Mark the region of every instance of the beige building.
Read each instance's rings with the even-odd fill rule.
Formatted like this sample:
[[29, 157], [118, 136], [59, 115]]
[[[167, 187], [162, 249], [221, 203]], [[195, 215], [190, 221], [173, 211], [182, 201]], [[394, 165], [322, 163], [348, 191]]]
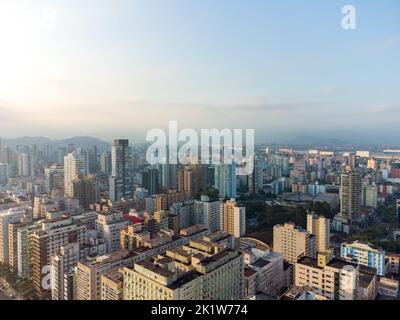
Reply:
[[278, 225], [274, 226], [273, 231], [273, 251], [282, 254], [285, 260], [291, 263], [296, 263], [300, 257], [306, 256], [315, 257], [316, 249], [316, 237], [308, 232], [308, 231], [295, 226], [295, 224], [291, 223], [286, 223], [283, 225]]
[[33, 223], [23, 226], [17, 227], [17, 261], [18, 265], [17, 269], [19, 278], [32, 280], [33, 276], [33, 265], [32, 250], [33, 248], [31, 238], [32, 234], [37, 230], [40, 230], [41, 220], [39, 220]]
[[243, 271], [244, 267], [242, 253], [205, 240], [193, 240], [187, 245], [173, 250], [169, 250], [163, 255], [159, 255], [150, 260], [145, 260], [134, 264], [133, 268], [124, 268], [124, 300], [237, 300], [243, 298]]
[[71, 153], [64, 157], [64, 183], [65, 195], [69, 197], [73, 197], [73, 188], [72, 181], [79, 179], [83, 176], [84, 172], [84, 162], [81, 155], [75, 151]]
[[331, 253], [325, 254], [318, 254], [318, 259], [306, 257], [301, 258], [295, 265], [295, 286], [311, 288], [315, 293], [323, 296], [330, 300], [374, 300], [376, 296], [376, 281], [377, 279], [376, 272], [369, 268], [365, 268], [353, 263], [348, 262], [340, 259], [333, 258]]
[[232, 200], [220, 204], [220, 229], [237, 238], [246, 235], [246, 209], [243, 207], [238, 207], [235, 200], [231, 199]]
[[117, 270], [101, 276], [101, 299], [104, 300], [122, 300], [123, 296], [123, 277], [122, 268], [121, 270]]
[[316, 239], [316, 244], [317, 244], [316, 248], [317, 252], [321, 252], [322, 253], [327, 251], [330, 247], [330, 219], [326, 218], [322, 216], [317, 216], [313, 214], [307, 214], [307, 229], [309, 233], [315, 235]]
[[174, 190], [169, 190], [169, 192], [165, 194], [162, 194], [156, 195], [156, 211], [162, 211], [160, 210], [168, 211], [171, 206], [176, 203], [181, 203], [185, 201], [186, 197], [185, 192], [181, 192]]
[[25, 224], [18, 222], [14, 222], [16, 223], [10, 223], [8, 227], [8, 240], [9, 250], [8, 248], [9, 253], [8, 254], [9, 258], [8, 260], [9, 270], [14, 273], [17, 273], [18, 269], [18, 254], [17, 245], [18, 247], [17, 234], [18, 228], [25, 226]]
[[0, 212], [0, 262], [5, 264], [9, 264], [9, 224], [17, 223], [24, 219], [28, 211], [23, 207], [14, 207], [16, 208], [11, 208], [7, 210]]
[[122, 267], [132, 264], [132, 258], [128, 251], [123, 250], [104, 255], [78, 262], [77, 273], [77, 300], [101, 300], [102, 296], [101, 285], [101, 276], [105, 275]]

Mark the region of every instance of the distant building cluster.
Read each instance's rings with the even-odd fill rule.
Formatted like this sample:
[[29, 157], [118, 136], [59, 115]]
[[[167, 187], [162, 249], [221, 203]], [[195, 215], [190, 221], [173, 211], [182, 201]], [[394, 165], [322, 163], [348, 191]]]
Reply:
[[[146, 146], [132, 146], [128, 140], [118, 139], [111, 144], [83, 145], [68, 144], [0, 145], [0, 261], [14, 276], [31, 284], [33, 290], [30, 298], [60, 300], [367, 300], [383, 297], [398, 298], [399, 292], [400, 256], [367, 242], [347, 238], [374, 217], [380, 205], [393, 201], [396, 211], [393, 236], [400, 235], [400, 199], [396, 201], [400, 180], [400, 157], [386, 152], [309, 150], [298, 151], [288, 148], [259, 148], [254, 159], [254, 172], [248, 176], [236, 176], [236, 165], [176, 164], [149, 165], [145, 160]], [[290, 221], [273, 226], [271, 244], [248, 235], [249, 221], [245, 198], [254, 195], [265, 198], [265, 205], [292, 208], [311, 203], [328, 211], [323, 214], [308, 212], [305, 226], [301, 227]], [[339, 234], [344, 241], [336, 239]]]

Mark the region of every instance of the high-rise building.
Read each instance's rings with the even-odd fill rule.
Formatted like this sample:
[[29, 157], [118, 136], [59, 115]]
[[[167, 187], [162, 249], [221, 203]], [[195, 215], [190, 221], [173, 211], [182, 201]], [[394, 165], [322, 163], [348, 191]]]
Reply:
[[243, 253], [245, 265], [244, 275], [245, 285], [245, 297], [250, 300], [260, 293], [272, 297], [276, 298], [280, 296], [282, 289], [285, 285], [284, 280], [284, 260], [282, 254], [274, 252], [264, 243], [258, 240], [251, 238], [241, 238], [239, 242], [240, 244], [240, 251]]
[[122, 300], [123, 296], [123, 275], [122, 271], [119, 270], [115, 270], [107, 274], [101, 276], [101, 300]]
[[31, 175], [31, 156], [27, 153], [21, 153], [18, 158], [18, 172], [19, 176], [21, 176], [26, 177]]
[[17, 223], [21, 221], [27, 213], [26, 209], [22, 207], [15, 207], [17, 208], [12, 208], [4, 211], [0, 211], [0, 262], [9, 265], [9, 225], [13, 223]]
[[245, 207], [238, 207], [235, 198], [227, 201], [220, 204], [220, 230], [224, 231], [233, 236], [237, 238], [244, 236], [246, 233], [246, 211]]
[[311, 213], [307, 215], [307, 231], [311, 234], [315, 235], [316, 239], [316, 248], [317, 252], [323, 253], [328, 251], [330, 247], [330, 219], [323, 216], [317, 216]]
[[19, 228], [22, 228], [32, 223], [32, 214], [22, 216], [19, 220], [15, 219], [11, 219], [8, 228], [8, 247], [9, 245], [8, 254], [8, 259], [9, 270], [15, 274], [17, 274], [18, 270], [19, 259], [18, 250], [18, 232]]
[[40, 230], [35, 230], [31, 236], [32, 246], [33, 270], [33, 279], [34, 285], [37, 291], [50, 291], [51, 287], [49, 283], [48, 286], [43, 286], [44, 278], [47, 276], [46, 271], [46, 267], [51, 265], [51, 257], [59, 252], [61, 246], [77, 242], [80, 244], [86, 244], [86, 237], [87, 229], [86, 225], [81, 225], [75, 224], [71, 218], [65, 218], [63, 219], [47, 220], [42, 223]]
[[8, 176], [8, 165], [5, 163], [0, 163], [0, 185], [5, 184], [7, 180]]
[[255, 156], [254, 159], [254, 168], [251, 181], [250, 190], [250, 191], [254, 192], [258, 192], [263, 190], [264, 188], [264, 167], [265, 161], [263, 156]]
[[170, 164], [169, 163], [161, 165], [161, 178], [160, 185], [163, 189], [167, 190], [172, 189], [177, 189], [178, 187], [178, 165], [174, 164]]
[[340, 200], [341, 214], [343, 215], [351, 222], [359, 218], [360, 209], [362, 197], [362, 184], [361, 177], [360, 173], [353, 171], [349, 171], [342, 174], [341, 177]]
[[179, 220], [179, 228], [181, 229], [189, 227], [195, 224], [195, 219], [194, 214], [195, 216], [194, 202], [193, 200], [189, 200], [187, 201], [173, 204], [170, 208], [170, 213], [178, 216]]
[[74, 278], [76, 281], [76, 277], [74, 275], [74, 268], [76, 268], [80, 256], [79, 245], [78, 243], [70, 243], [60, 247], [59, 252], [51, 257], [52, 284], [51, 289], [51, 294], [52, 300], [76, 300], [76, 292], [73, 287], [76, 287], [76, 283], [74, 283]]
[[353, 263], [338, 259], [319, 259], [311, 258], [306, 256], [301, 258], [295, 265], [295, 286], [300, 288], [305, 287], [313, 288], [317, 294], [319, 294], [331, 300], [357, 300], [357, 289], [359, 278], [360, 269], [358, 265]]
[[362, 205], [364, 206], [371, 207], [376, 209], [377, 208], [377, 204], [378, 192], [377, 186], [372, 185], [362, 186]]
[[369, 169], [376, 170], [377, 168], [377, 161], [374, 159], [369, 159], [367, 163], [367, 168]]
[[386, 254], [384, 250], [369, 243], [364, 243], [360, 241], [356, 241], [351, 243], [342, 243], [341, 248], [340, 255], [342, 259], [372, 268], [376, 269], [379, 275], [384, 276], [386, 272], [386, 260], [385, 256]]
[[90, 149], [86, 150], [84, 150], [83, 155], [83, 157], [85, 165], [85, 175], [93, 174], [97, 173], [98, 169], [97, 152], [97, 148], [96, 146], [92, 146]]
[[202, 240], [193, 240], [188, 245], [175, 249], [167, 250], [164, 256], [157, 256], [150, 260], [145, 260], [134, 264], [133, 268], [123, 268], [124, 280], [123, 294], [124, 300], [241, 300], [244, 294], [243, 271], [244, 266], [243, 257], [240, 252], [230, 249], [226, 249], [220, 245]]
[[132, 153], [131, 148], [128, 140], [123, 140], [114, 140], [111, 153], [111, 166], [110, 189], [110, 199], [113, 201], [118, 201], [122, 198], [133, 198], [133, 189], [132, 166]]
[[150, 168], [143, 171], [142, 172], [142, 187], [148, 190], [149, 194], [152, 195], [156, 195], [159, 191], [159, 170], [155, 168]]
[[120, 231], [126, 228], [130, 224], [130, 220], [124, 218], [122, 211], [111, 210], [110, 212], [103, 213], [99, 213], [97, 217], [96, 224], [96, 229], [98, 232], [100, 237], [102, 237], [106, 244], [108, 254], [109, 253], [117, 251], [120, 249]]
[[100, 161], [100, 168], [102, 173], [108, 175], [112, 174], [111, 173], [112, 161], [111, 152], [109, 151], [105, 151], [101, 154]]
[[55, 189], [64, 188], [64, 167], [63, 165], [53, 164], [45, 169], [45, 182], [46, 192], [50, 193], [51, 191]]
[[80, 153], [74, 150], [73, 152], [64, 157], [64, 187], [66, 196], [73, 197], [73, 187], [72, 182], [83, 177], [85, 169], [84, 161]]
[[227, 197], [232, 198], [236, 198], [236, 169], [234, 164], [220, 164], [215, 167], [215, 187], [219, 192], [219, 196], [222, 198]]
[[202, 195], [200, 201], [195, 199], [194, 206], [194, 223], [202, 225], [207, 228], [211, 230], [212, 232], [216, 231], [220, 229], [220, 205], [221, 205], [219, 201], [211, 201], [209, 197]]
[[17, 228], [17, 248], [18, 276], [19, 278], [33, 280], [33, 270], [32, 245], [31, 236], [35, 230], [40, 230], [41, 221], [37, 220], [36, 222], [22, 226]]
[[281, 253], [286, 261], [293, 263], [297, 262], [301, 257], [306, 256], [311, 257], [315, 257], [316, 249], [316, 237], [308, 232], [308, 231], [295, 226], [295, 224], [291, 223], [286, 223], [283, 225], [278, 225], [274, 226], [273, 231], [273, 251], [276, 252]]
[[175, 190], [170, 190], [166, 193], [156, 195], [156, 209], [157, 211], [162, 210], [168, 211], [173, 204], [177, 203], [181, 203], [185, 201], [186, 200], [186, 196], [184, 192], [180, 192]]
[[90, 210], [90, 205], [95, 203], [97, 200], [98, 192], [97, 188], [96, 179], [93, 175], [88, 177], [84, 177], [80, 179], [74, 180], [72, 182], [72, 198], [78, 199], [81, 206], [86, 210]]
[[127, 251], [118, 251], [113, 253], [83, 260], [78, 262], [77, 273], [77, 300], [100, 300], [102, 296], [101, 277], [124, 266], [132, 264], [132, 258]]

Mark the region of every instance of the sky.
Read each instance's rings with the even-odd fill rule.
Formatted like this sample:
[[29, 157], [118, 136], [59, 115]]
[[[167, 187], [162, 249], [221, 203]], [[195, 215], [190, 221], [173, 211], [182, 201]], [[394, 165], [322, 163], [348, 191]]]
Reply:
[[[167, 127], [170, 120], [177, 120], [180, 128], [232, 128], [255, 129], [257, 142], [286, 141], [304, 136], [336, 138], [351, 142], [395, 143], [400, 135], [400, 0], [328, 0], [280, 1], [258, 0], [36, 0], [0, 0], [0, 136], [7, 138], [25, 136], [44, 136], [56, 139], [88, 134], [106, 140], [121, 137], [143, 142], [148, 129]], [[356, 8], [356, 30], [342, 29], [342, 7], [349, 4]]]

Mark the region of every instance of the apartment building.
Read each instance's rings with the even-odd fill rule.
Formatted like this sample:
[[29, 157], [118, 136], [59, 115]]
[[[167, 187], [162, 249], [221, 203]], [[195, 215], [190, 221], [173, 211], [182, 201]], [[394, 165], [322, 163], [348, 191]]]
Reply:
[[386, 272], [386, 254], [384, 250], [371, 244], [360, 241], [355, 241], [351, 243], [342, 243], [340, 253], [341, 258], [347, 261], [353, 262], [358, 264], [376, 269], [379, 275], [384, 276]]
[[284, 272], [283, 274], [284, 260], [282, 254], [278, 253], [272, 252], [269, 246], [258, 240], [250, 238], [240, 238], [240, 250], [243, 254], [245, 265], [244, 275], [245, 287], [245, 294], [246, 298], [252, 298], [261, 293], [268, 296], [268, 297], [275, 298], [279, 297], [284, 286]]
[[314, 214], [310, 213], [311, 214], [307, 214], [307, 231], [311, 234], [315, 235], [316, 239], [316, 248], [317, 252], [326, 252], [330, 247], [330, 219], [323, 216], [318, 216]]
[[316, 251], [316, 237], [308, 232], [308, 231], [301, 228], [292, 223], [286, 223], [283, 225], [278, 225], [274, 226], [273, 231], [273, 251], [282, 254], [285, 260], [291, 263], [296, 263], [300, 258], [304, 256], [315, 257]]
[[246, 234], [246, 209], [243, 207], [238, 207], [235, 199], [232, 199], [220, 204], [220, 230], [224, 231], [231, 235], [235, 236], [237, 239]]
[[52, 300], [74, 300], [76, 291], [69, 288], [74, 288], [76, 284], [73, 282], [74, 278], [73, 274], [73, 270], [76, 266], [79, 260], [80, 256], [79, 243], [70, 243], [60, 247], [59, 252], [51, 257], [51, 267], [52, 275], [51, 296]]
[[334, 258], [330, 252], [326, 254], [318, 254], [318, 259], [307, 257], [301, 258], [295, 265], [295, 285], [298, 287], [308, 287], [313, 289], [316, 293], [321, 295], [330, 300], [356, 300], [360, 299], [367, 300], [374, 300], [376, 296], [376, 273], [370, 268], [366, 269], [359, 265], [340, 259]]
[[200, 201], [195, 199], [194, 206], [194, 220], [196, 224], [201, 224], [208, 228], [213, 232], [220, 229], [220, 209], [221, 203], [218, 201], [211, 201], [209, 197], [202, 195]]
[[123, 296], [123, 276], [122, 269], [120, 270], [116, 270], [109, 273], [101, 276], [101, 300], [122, 300]]
[[101, 277], [124, 266], [133, 265], [132, 255], [127, 251], [121, 250], [105, 255], [86, 259], [78, 262], [77, 271], [77, 300], [100, 300], [102, 296], [101, 285]]
[[41, 291], [50, 289], [50, 284], [44, 288], [42, 281], [46, 274], [46, 266], [50, 266], [52, 256], [58, 253], [61, 247], [70, 243], [76, 243], [83, 244], [87, 243], [87, 227], [84, 225], [78, 225], [73, 223], [71, 218], [62, 218], [55, 220], [47, 220], [43, 222], [40, 230], [35, 230], [31, 236], [32, 246], [33, 272], [33, 280], [36, 290]]
[[99, 236], [103, 238], [106, 244], [107, 248], [107, 252], [114, 252], [120, 250], [120, 231], [127, 227], [130, 224], [130, 220], [124, 218], [122, 211], [112, 210], [108, 212], [98, 213], [96, 224], [96, 229], [98, 232]]
[[226, 249], [220, 245], [201, 240], [193, 240], [188, 245], [172, 250], [166, 251], [165, 255], [156, 256], [150, 260], [145, 260], [134, 264], [133, 268], [124, 268], [124, 299], [129, 300], [235, 300], [243, 298], [243, 258], [240, 252], [230, 249]]

